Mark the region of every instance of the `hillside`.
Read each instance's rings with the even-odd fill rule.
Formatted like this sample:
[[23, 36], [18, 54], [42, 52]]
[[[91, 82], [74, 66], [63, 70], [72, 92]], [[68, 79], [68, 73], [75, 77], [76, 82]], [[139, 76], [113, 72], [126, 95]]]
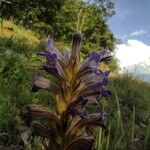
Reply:
[[107, 106], [106, 107], [110, 113], [110, 118], [109, 118], [112, 122], [112, 126], [110, 130], [110, 140], [112, 140], [112, 144], [113, 150], [116, 145], [116, 141], [117, 143], [118, 149], [136, 149], [134, 150], [147, 149], [150, 145], [150, 122], [149, 124], [150, 118], [150, 91], [150, 84], [136, 78], [130, 75], [124, 74], [126, 75], [117, 75], [116, 77], [112, 78], [112, 83], [110, 88], [111, 88], [113, 92], [113, 96], [111, 100], [107, 102]]
[[[40, 58], [36, 56], [36, 52], [43, 50], [45, 38], [36, 33], [26, 29], [20, 26], [16, 26], [12, 21], [5, 21], [3, 26], [3, 30], [0, 31], [0, 61], [1, 59], [0, 68], [0, 149], [7, 148], [13, 148], [18, 149], [24, 145], [21, 139], [22, 132], [25, 131], [25, 127], [23, 125], [23, 121], [21, 120], [20, 113], [24, 105], [29, 103], [33, 103], [53, 106], [54, 103], [53, 98], [51, 95], [42, 91], [37, 94], [30, 93], [33, 78], [34, 74], [38, 69], [42, 62]], [[137, 79], [131, 76], [127, 75], [116, 75], [110, 79], [112, 80], [110, 87], [113, 94], [112, 98], [107, 101], [105, 100], [101, 100], [106, 110], [109, 114], [109, 116], [106, 123], [108, 130], [102, 133], [98, 128], [97, 141], [97, 149], [105, 150], [112, 149], [110, 150], [123, 149], [133, 149], [138, 150], [143, 149], [147, 150], [150, 145], [150, 91], [150, 84]], [[32, 149], [40, 149], [41, 144], [39, 144], [40, 139], [32, 138], [29, 142]], [[70, 49], [68, 45], [61, 42], [57, 42], [56, 44], [61, 50]]]

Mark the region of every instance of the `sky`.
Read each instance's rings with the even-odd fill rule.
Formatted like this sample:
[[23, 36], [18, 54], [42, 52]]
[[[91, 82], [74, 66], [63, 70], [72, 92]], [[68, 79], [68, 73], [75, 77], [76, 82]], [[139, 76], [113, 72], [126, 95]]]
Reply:
[[145, 43], [146, 44], [150, 44], [150, 0], [114, 0], [115, 4], [115, 9], [116, 15], [115, 15], [110, 19], [109, 20], [109, 25], [115, 35], [119, 38], [123, 40], [123, 42], [126, 42], [128, 39], [133, 38], [141, 41]]
[[127, 70], [131, 72], [136, 74], [141, 73], [143, 74], [143, 72], [148, 76], [150, 81], [150, 68], [149, 70], [150, 64], [150, 0], [114, 0], [115, 4], [115, 10], [116, 14], [111, 18], [108, 20], [108, 24], [111, 30], [114, 34], [116, 38], [121, 39], [122, 43], [118, 43], [116, 47], [115, 53], [117, 58], [119, 61], [120, 68], [123, 70]]

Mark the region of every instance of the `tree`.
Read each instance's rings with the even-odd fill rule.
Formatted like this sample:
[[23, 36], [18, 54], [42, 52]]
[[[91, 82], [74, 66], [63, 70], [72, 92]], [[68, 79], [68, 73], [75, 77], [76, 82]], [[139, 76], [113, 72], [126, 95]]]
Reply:
[[14, 1], [8, 0], [4, 0], [0, 3], [2, 3], [2, 7], [1, 16], [7, 18], [13, 17], [20, 23], [39, 32], [47, 35], [50, 34], [57, 40], [61, 41], [70, 42], [71, 37], [73, 33], [77, 31], [81, 31], [84, 35], [83, 45], [81, 50], [86, 56], [89, 52], [97, 49], [101, 50], [107, 47], [111, 50], [115, 47], [114, 46], [115, 39], [108, 26], [106, 22], [108, 18], [114, 14], [114, 3], [110, 0], [95, 0], [91, 2], [86, 2], [82, 0], [43, 0], [12, 0]]
[[[84, 34], [84, 42], [85, 42], [90, 45], [89, 49], [98, 47], [101, 49], [106, 47], [107, 45], [112, 50], [114, 47], [114, 43], [115, 39], [113, 35], [107, 25], [106, 20], [113, 15], [113, 11], [112, 4], [110, 8], [110, 2], [104, 5], [104, 3], [85, 3], [84, 1], [80, 0], [73, 1], [71, 0], [66, 0], [59, 13], [58, 12], [57, 20], [55, 26], [56, 29], [57, 27], [56, 37], [57, 39], [62, 40], [69, 40], [71, 37], [73, 32], [80, 31]], [[105, 7], [105, 12], [104, 10]]]
[[39, 25], [39, 27], [43, 25], [46, 28], [47, 25], [54, 26], [57, 14], [61, 8], [64, 3], [64, 0], [6, 0], [2, 0], [1, 3], [1, 17], [4, 18], [8, 19], [12, 17], [19, 23], [24, 24], [22, 25], [27, 26], [30, 28], [37, 28]]
[[107, 19], [111, 17], [115, 14], [114, 7], [114, 2], [111, 0], [93, 0], [91, 1], [101, 9], [102, 15], [105, 19]]

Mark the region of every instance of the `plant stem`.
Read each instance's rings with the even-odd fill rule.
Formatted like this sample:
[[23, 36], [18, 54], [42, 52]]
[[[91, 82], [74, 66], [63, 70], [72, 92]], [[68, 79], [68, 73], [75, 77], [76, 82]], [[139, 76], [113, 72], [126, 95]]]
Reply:
[[132, 126], [132, 148], [133, 146], [134, 137], [134, 133], [135, 121], [135, 106], [133, 104], [133, 113]]
[[100, 150], [101, 149], [101, 145], [102, 133], [102, 128], [99, 128], [98, 141], [97, 150]]

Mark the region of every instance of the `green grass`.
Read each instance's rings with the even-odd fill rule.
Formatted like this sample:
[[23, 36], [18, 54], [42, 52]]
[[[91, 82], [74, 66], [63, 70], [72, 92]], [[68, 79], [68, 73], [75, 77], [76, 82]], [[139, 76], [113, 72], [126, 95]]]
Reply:
[[125, 75], [119, 76], [112, 78], [112, 82], [110, 86], [113, 92], [113, 97], [109, 101], [105, 108], [110, 114], [110, 115], [107, 121], [108, 127], [108, 132], [104, 134], [98, 133], [102, 136], [98, 136], [104, 140], [100, 140], [98, 137], [97, 143], [101, 142], [101, 143], [97, 145], [102, 145], [100, 149], [98, 148], [96, 149], [101, 150], [108, 150], [106, 149], [116, 150], [121, 149], [126, 150], [135, 149], [133, 150], [138, 150], [142, 149], [146, 150], [149, 148], [150, 144], [150, 127], [149, 129], [150, 123], [150, 100], [149, 102], [150, 96], [150, 84], [141, 81], [128, 75]]
[[[12, 21], [5, 21], [2, 27], [10, 27], [14, 29], [14, 31], [9, 31], [5, 29], [1, 30], [0, 27], [0, 61], [1, 59], [0, 68], [0, 150], [2, 146], [10, 147], [11, 144], [14, 145], [19, 143], [20, 139], [19, 135], [21, 131], [22, 126], [22, 122], [20, 118], [20, 111], [25, 104], [34, 102], [35, 103], [43, 103], [45, 104], [49, 103], [48, 94], [41, 93], [36, 95], [30, 93], [34, 73], [37, 69], [40, 64], [41, 64], [41, 60], [36, 57], [36, 51], [43, 49], [43, 45], [38, 34], [15, 25]], [[11, 139], [6, 138], [7, 136]], [[4, 137], [4, 133], [6, 134]]]
[[[54, 106], [53, 97], [48, 93], [42, 91], [36, 94], [30, 92], [31, 90], [34, 75], [38, 70], [41, 66], [43, 60], [36, 56], [36, 52], [44, 50], [45, 38], [36, 33], [26, 29], [20, 26], [15, 25], [12, 21], [4, 21], [3, 26], [3, 31], [0, 27], [0, 61], [1, 59], [0, 68], [0, 150], [1, 146], [10, 147], [11, 145], [20, 144], [12, 139], [16, 139], [20, 142], [20, 136], [23, 130], [24, 130], [23, 123], [20, 117], [20, 113], [24, 105], [29, 103], [33, 103]], [[61, 41], [56, 44], [62, 49], [68, 47], [64, 45], [61, 47]], [[10, 137], [10, 140], [8, 140], [3, 137], [3, 133]], [[15, 31], [10, 31], [4, 28], [7, 27], [11, 27]], [[32, 142], [34, 146], [38, 144], [36, 142]], [[12, 140], [12, 142], [9, 141]]]

